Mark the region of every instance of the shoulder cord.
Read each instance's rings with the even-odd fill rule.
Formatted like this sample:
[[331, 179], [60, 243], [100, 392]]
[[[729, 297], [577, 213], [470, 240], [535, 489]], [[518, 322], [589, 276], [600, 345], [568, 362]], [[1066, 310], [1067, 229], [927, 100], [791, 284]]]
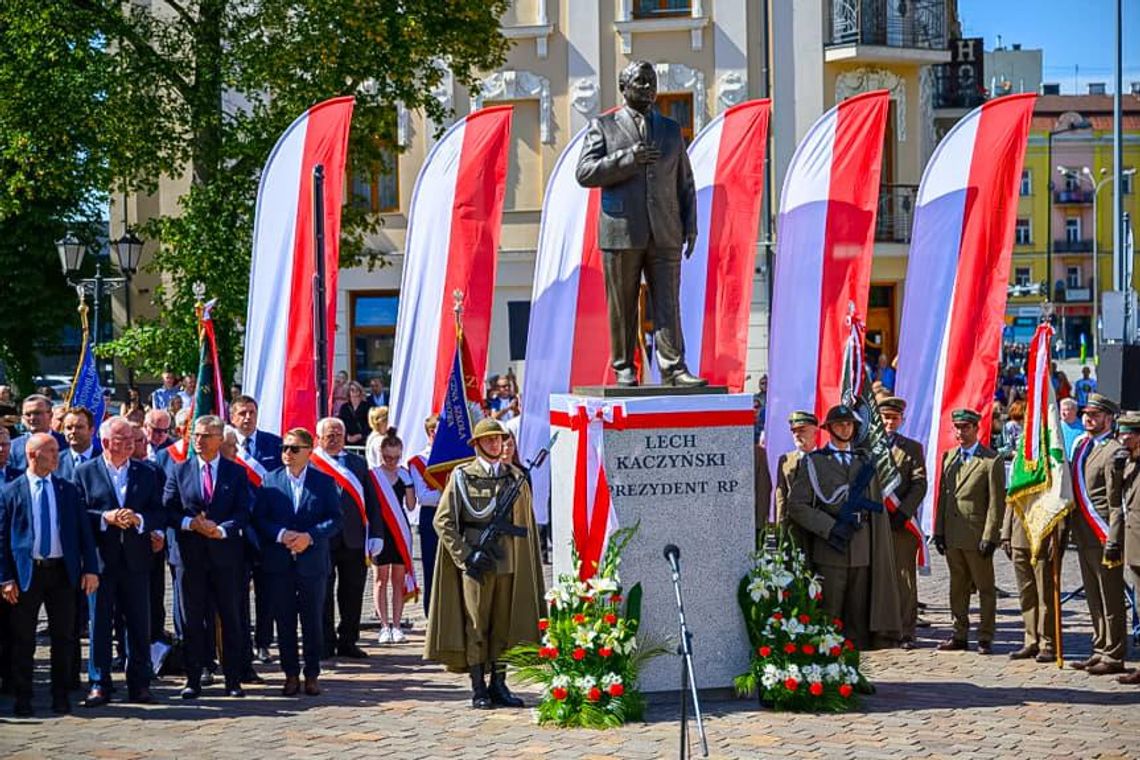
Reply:
[[811, 455], [804, 455], [804, 459], [807, 469], [810, 483], [816, 496], [820, 501], [829, 506], [833, 506], [846, 498], [848, 492], [850, 487], [847, 483], [841, 485], [829, 496], [824, 495], [822, 491]]
[[480, 510], [475, 509], [471, 503], [467, 493], [466, 480], [465, 476], [460, 468], [456, 468], [456, 486], [463, 506], [464, 512], [474, 518], [480, 520], [485, 518], [493, 512], [497, 504], [497, 494], [492, 498], [484, 509]]

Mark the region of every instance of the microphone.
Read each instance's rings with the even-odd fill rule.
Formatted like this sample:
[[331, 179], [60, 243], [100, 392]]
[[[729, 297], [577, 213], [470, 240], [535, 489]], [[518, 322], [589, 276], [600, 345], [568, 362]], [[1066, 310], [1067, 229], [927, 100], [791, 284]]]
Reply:
[[679, 563], [680, 549], [674, 544], [668, 544], [664, 547], [663, 554], [664, 556], [671, 566], [674, 573], [679, 573]]

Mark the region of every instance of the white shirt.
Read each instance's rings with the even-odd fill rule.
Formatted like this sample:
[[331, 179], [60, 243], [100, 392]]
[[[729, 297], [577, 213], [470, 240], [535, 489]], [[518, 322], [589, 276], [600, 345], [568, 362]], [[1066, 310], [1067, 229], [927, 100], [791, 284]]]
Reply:
[[[294, 513], [298, 511], [303, 492], [305, 477], [309, 466], [306, 466], [301, 472], [299, 476], [294, 477], [287, 467], [284, 470], [291, 491]], [[276, 539], [278, 543], [282, 543], [282, 538], [287, 529], [280, 529]]]
[[840, 449], [829, 442], [827, 447], [832, 456], [841, 464], [845, 466], [850, 464], [853, 458], [853, 452], [850, 448], [845, 450]]
[[[32, 556], [36, 559], [62, 558], [63, 551], [59, 528], [59, 515], [51, 475], [41, 478], [28, 471], [27, 476], [31, 493], [33, 538], [32, 543]], [[50, 516], [48, 525], [42, 524], [39, 508], [39, 490], [41, 486], [46, 494]], [[43, 557], [39, 550], [41, 537], [44, 531], [49, 531], [51, 535], [51, 552], [49, 557]]]
[[477, 462], [487, 474], [493, 477], [497, 477], [498, 475], [501, 463], [499, 462], [491, 462], [480, 455], [476, 455], [476, 460]]
[[[130, 462], [129, 458], [118, 470], [105, 455], [103, 461], [115, 492], [119, 508], [126, 506], [126, 498]], [[143, 523], [145, 521], [142, 515], [139, 515], [140, 523], [135, 529], [141, 534], [144, 530]], [[106, 531], [109, 527], [106, 521], [101, 518], [101, 530]]]
[[72, 457], [74, 464], [77, 465], [90, 460], [93, 458], [94, 447], [92, 443], [85, 451], [81, 452], [74, 451], [73, 449], [68, 449], [67, 455]]
[[[438, 506], [441, 496], [440, 491], [433, 489], [426, 481], [415, 467], [408, 467], [413, 486], [417, 504], [421, 506], [432, 507]], [[430, 454], [430, 446], [420, 455], [426, 463]]]

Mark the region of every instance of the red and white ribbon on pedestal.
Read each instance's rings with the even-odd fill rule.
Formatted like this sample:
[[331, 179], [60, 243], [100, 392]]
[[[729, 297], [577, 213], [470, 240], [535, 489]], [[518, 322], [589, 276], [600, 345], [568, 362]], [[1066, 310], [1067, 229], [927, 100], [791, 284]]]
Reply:
[[617, 405], [599, 400], [581, 400], [570, 412], [570, 428], [577, 434], [577, 450], [575, 467], [572, 516], [574, 544], [581, 562], [579, 572], [580, 580], [585, 581], [597, 573], [610, 536], [618, 527], [616, 510], [611, 501], [604, 465], [604, 427], [614, 423], [616, 405], [616, 417], [624, 417], [623, 410]]

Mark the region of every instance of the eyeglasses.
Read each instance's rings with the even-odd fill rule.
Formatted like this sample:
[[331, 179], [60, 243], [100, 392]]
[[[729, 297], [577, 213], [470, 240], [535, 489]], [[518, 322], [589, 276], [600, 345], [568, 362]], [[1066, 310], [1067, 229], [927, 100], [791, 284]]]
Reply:
[[293, 454], [297, 454], [304, 450], [311, 448], [310, 446], [290, 444], [284, 444], [280, 447], [283, 453], [287, 452]]
[[156, 433], [165, 434], [169, 432], [169, 428], [158, 427], [148, 426], [148, 429], [152, 432]]

